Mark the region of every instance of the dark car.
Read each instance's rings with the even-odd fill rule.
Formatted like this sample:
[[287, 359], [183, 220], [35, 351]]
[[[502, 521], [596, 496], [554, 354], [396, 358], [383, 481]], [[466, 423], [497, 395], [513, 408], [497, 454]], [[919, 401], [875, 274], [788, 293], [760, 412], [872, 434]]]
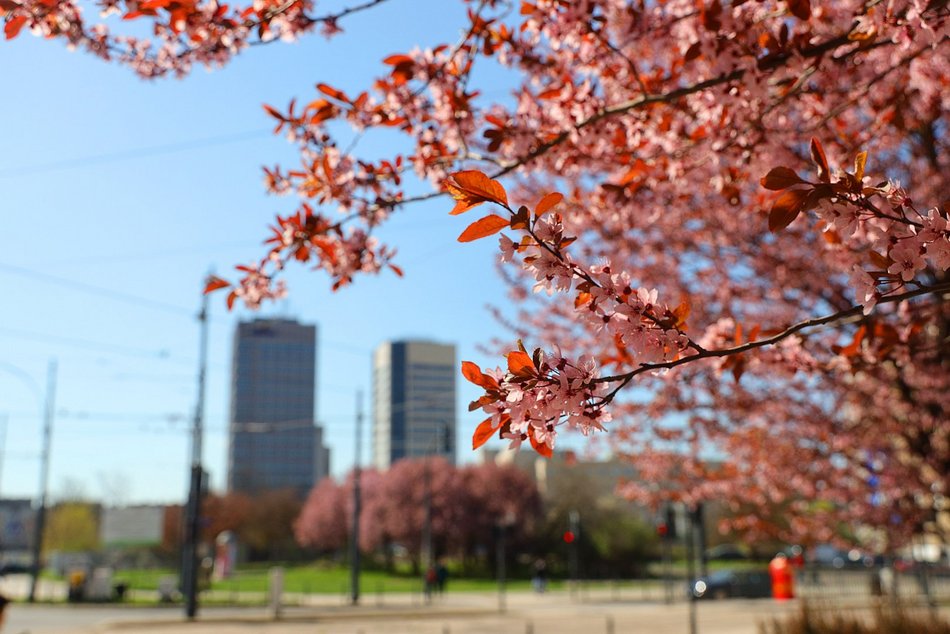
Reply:
[[771, 596], [771, 580], [768, 572], [764, 570], [720, 570], [694, 581], [690, 589], [694, 597], [698, 599], [720, 599], [733, 597], [744, 598], [759, 598]]
[[22, 574], [31, 572], [31, 567], [27, 564], [11, 562], [0, 565], [0, 576], [4, 576], [10, 574]]
[[722, 544], [706, 550], [705, 556], [708, 561], [736, 561], [748, 559], [748, 556], [742, 548], [734, 544]]

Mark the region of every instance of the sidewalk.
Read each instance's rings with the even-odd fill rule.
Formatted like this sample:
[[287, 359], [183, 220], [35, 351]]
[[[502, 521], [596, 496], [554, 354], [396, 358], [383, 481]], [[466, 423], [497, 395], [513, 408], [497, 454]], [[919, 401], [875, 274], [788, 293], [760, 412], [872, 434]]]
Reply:
[[[530, 633], [559, 634], [611, 634], [629, 632], [688, 632], [688, 603], [682, 602], [671, 605], [652, 602], [614, 602], [605, 597], [593, 597], [583, 602], [573, 601], [567, 592], [537, 595], [527, 591], [506, 594], [506, 612], [499, 613], [499, 595], [486, 593], [460, 593], [435, 599], [431, 605], [355, 606], [333, 606], [288, 608], [282, 611], [280, 620], [275, 621], [261, 608], [250, 609], [210, 608], [201, 611], [196, 622], [185, 622], [180, 611], [149, 620], [119, 619], [98, 625], [94, 632], [122, 634], [141, 632], [145, 634], [301, 634], [328, 633], [351, 634], [520, 634]], [[795, 609], [796, 603], [779, 603], [769, 600], [737, 600], [696, 604], [701, 634], [757, 634], [759, 624]]]

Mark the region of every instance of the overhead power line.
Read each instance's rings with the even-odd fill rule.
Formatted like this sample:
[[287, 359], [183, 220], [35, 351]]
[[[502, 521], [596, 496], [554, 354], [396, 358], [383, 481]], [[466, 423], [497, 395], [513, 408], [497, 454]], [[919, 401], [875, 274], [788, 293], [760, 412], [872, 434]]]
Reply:
[[0, 328], [0, 334], [6, 334], [25, 339], [59, 344], [105, 352], [135, 356], [152, 357], [179, 363], [187, 361], [179, 358], [172, 358], [167, 350], [152, 350], [125, 346], [109, 343], [42, 333], [38, 333], [16, 329]]
[[128, 293], [56, 276], [14, 265], [0, 263], [0, 271], [56, 285], [80, 292], [106, 297], [115, 300], [176, 314], [192, 317], [196, 314], [196, 310]]
[[6, 178], [79, 168], [87, 166], [182, 152], [214, 146], [235, 143], [264, 137], [273, 134], [270, 129], [255, 130], [181, 142], [130, 149], [30, 165], [0, 168], [0, 178]]
[[[52, 284], [78, 292], [95, 295], [145, 308], [157, 310], [191, 319], [196, 315], [195, 309], [168, 303], [129, 293], [57, 276], [15, 265], [0, 263], [0, 271], [19, 276]], [[321, 339], [318, 345], [361, 356], [371, 354], [370, 349], [349, 343], [331, 340]], [[209, 320], [218, 323], [229, 323], [230, 319], [220, 316], [210, 316]], [[42, 336], [34, 333], [34, 338]]]

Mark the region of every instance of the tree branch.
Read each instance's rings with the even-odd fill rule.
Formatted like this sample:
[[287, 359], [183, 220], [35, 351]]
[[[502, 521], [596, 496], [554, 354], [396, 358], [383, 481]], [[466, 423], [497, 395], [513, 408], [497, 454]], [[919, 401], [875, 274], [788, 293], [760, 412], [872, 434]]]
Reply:
[[[620, 385], [604, 398], [603, 404], [610, 402], [618, 391], [637, 375], [652, 371], [674, 368], [684, 364], [705, 359], [726, 357], [743, 353], [754, 349], [773, 345], [803, 330], [840, 321], [863, 312], [864, 307], [859, 304], [848, 309], [821, 317], [801, 321], [770, 337], [728, 348], [713, 350], [705, 350], [694, 355], [686, 356], [667, 362], [642, 364], [630, 372], [624, 374], [595, 379], [594, 383], [607, 383], [620, 382]], [[950, 283], [944, 283], [939, 285], [923, 287], [900, 294], [882, 298], [877, 304], [895, 303], [930, 294], [950, 293]]]

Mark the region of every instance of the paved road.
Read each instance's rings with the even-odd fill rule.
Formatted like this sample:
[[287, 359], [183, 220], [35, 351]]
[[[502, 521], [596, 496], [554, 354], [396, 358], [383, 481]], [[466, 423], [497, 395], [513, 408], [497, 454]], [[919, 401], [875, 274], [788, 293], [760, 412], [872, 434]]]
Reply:
[[[387, 594], [385, 606], [368, 599], [361, 607], [342, 606], [340, 596], [312, 596], [307, 606], [283, 609], [282, 620], [274, 621], [263, 608], [201, 608], [198, 621], [185, 622], [182, 606], [150, 607], [95, 605], [10, 605], [4, 634], [416, 634], [676, 634], [688, 632], [688, 605], [683, 601], [669, 605], [662, 602], [620, 596], [611, 591], [589, 592], [573, 597], [568, 592], [552, 592], [542, 595], [526, 592], [508, 593], [505, 614], [500, 613], [497, 593], [450, 593], [427, 606], [411, 595]], [[769, 599], [753, 600], [732, 600], [696, 603], [699, 634], [758, 634], [760, 625], [798, 609], [797, 601], [780, 603]], [[950, 607], [942, 608], [944, 617], [950, 617]], [[854, 605], [867, 606], [863, 599]]]
[[[526, 634], [579, 634], [666, 633], [688, 632], [688, 614], [685, 602], [671, 605], [654, 602], [616, 602], [607, 597], [591, 597], [583, 602], [572, 600], [567, 593], [551, 593], [541, 596], [523, 592], [508, 594], [506, 614], [499, 614], [497, 595], [485, 593], [459, 593], [438, 599], [430, 606], [414, 606], [407, 602], [386, 607], [367, 606], [352, 608], [339, 605], [286, 609], [282, 620], [275, 622], [260, 608], [203, 608], [196, 622], [183, 622], [182, 608], [150, 608], [111, 606], [11, 605], [4, 634], [180, 634]], [[735, 600], [697, 604], [700, 634], [758, 634], [758, 624], [794, 609], [794, 603], [777, 603], [770, 600]]]

